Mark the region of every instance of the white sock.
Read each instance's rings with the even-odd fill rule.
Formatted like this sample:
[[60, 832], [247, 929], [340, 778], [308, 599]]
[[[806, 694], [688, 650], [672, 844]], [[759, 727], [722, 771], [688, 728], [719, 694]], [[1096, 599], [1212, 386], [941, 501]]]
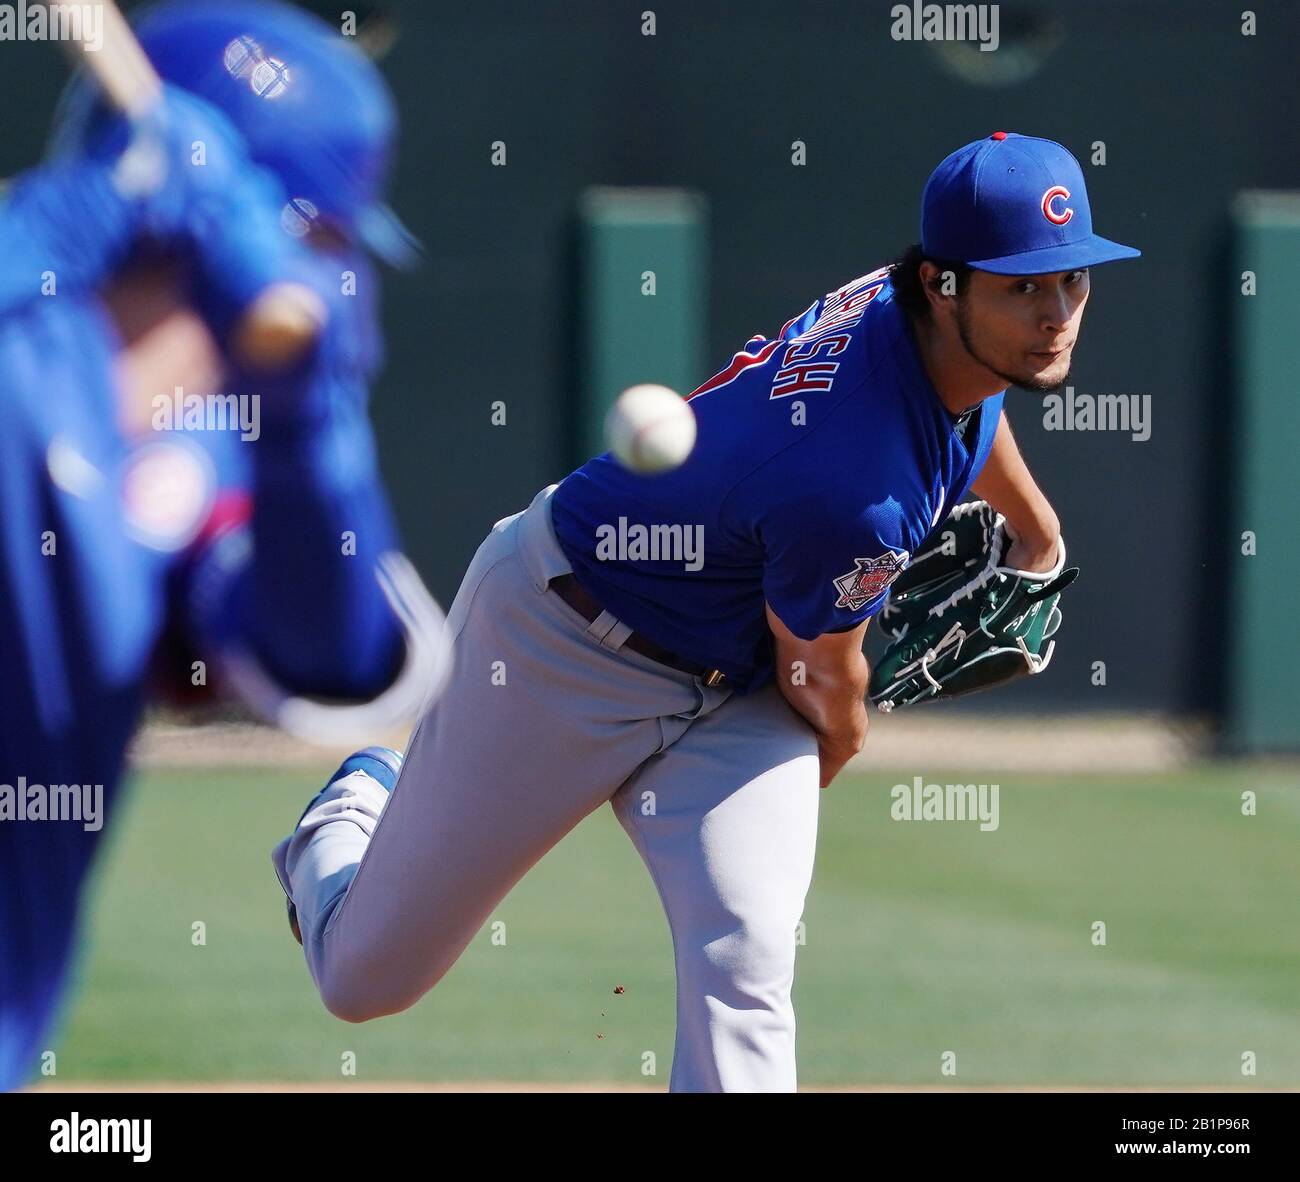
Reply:
[[313, 804], [292, 835], [276, 846], [272, 856], [281, 883], [294, 902], [308, 962], [315, 975], [313, 950], [347, 892], [390, 793], [362, 771], [356, 771], [330, 785]]

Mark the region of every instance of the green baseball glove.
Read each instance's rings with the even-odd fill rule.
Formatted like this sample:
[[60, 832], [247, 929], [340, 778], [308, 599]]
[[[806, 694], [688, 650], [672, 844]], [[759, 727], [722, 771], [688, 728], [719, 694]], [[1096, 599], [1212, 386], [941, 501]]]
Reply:
[[1003, 517], [981, 500], [958, 506], [892, 586], [888, 600], [878, 617], [881, 629], [893, 640], [873, 669], [868, 696], [883, 712], [919, 702], [950, 698], [1041, 672], [1050, 662], [1061, 617], [1058, 603], [1061, 591], [1078, 577], [1079, 568], [1064, 568], [1065, 548], [1062, 540], [1057, 566], [1048, 573], [1031, 573], [1004, 566], [1001, 560], [1011, 544]]

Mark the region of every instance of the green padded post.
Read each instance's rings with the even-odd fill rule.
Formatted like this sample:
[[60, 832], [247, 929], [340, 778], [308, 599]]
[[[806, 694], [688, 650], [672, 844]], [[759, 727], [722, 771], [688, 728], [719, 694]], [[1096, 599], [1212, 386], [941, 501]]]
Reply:
[[[1231, 523], [1227, 566], [1232, 574], [1232, 595], [1223, 619], [1206, 623], [1230, 628], [1226, 737], [1233, 748], [1243, 751], [1300, 749], [1300, 620], [1297, 616], [1296, 591], [1300, 584], [1300, 464], [1296, 454], [1300, 433], [1300, 193], [1244, 192], [1235, 201], [1232, 213], [1237, 264], [1232, 298], [1236, 311], [1235, 356], [1237, 387]], [[1254, 272], [1258, 289], [1254, 295], [1237, 294], [1242, 272]], [[1255, 555], [1243, 555], [1243, 530], [1255, 533]]]
[[578, 289], [579, 334], [577, 372], [579, 390], [577, 443], [583, 460], [606, 450], [602, 429], [604, 416], [616, 396], [626, 387], [643, 382], [661, 383], [684, 395], [710, 375], [704, 371], [705, 318], [707, 306], [707, 202], [701, 195], [678, 189], [594, 187], [583, 192], [579, 208]]

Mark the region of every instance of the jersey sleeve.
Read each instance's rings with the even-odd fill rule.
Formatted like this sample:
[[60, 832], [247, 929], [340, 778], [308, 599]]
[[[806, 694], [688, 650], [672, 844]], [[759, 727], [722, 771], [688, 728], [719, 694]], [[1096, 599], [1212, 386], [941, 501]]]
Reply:
[[904, 544], [900, 505], [887, 498], [854, 514], [826, 515], [824, 500], [815, 507], [796, 501], [785, 502], [763, 523], [764, 567], [762, 582], [766, 602], [788, 629], [803, 640], [811, 640], [822, 634], [850, 629], [876, 613], [883, 606], [890, 584], [910, 558]]

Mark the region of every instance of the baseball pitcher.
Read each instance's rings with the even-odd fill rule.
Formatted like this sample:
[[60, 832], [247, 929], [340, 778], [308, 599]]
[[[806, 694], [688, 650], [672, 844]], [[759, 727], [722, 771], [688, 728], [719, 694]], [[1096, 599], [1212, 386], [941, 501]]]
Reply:
[[[628, 472], [607, 453], [539, 492], [526, 510], [496, 523], [474, 557], [448, 616], [456, 667], [444, 695], [427, 708], [404, 754], [371, 747], [345, 762], [272, 856], [323, 1004], [354, 1022], [402, 1011], [438, 983], [514, 883], [587, 814], [609, 801], [652, 875], [672, 931], [678, 979], [673, 1091], [794, 1090], [797, 1081], [792, 996], [796, 932], [813, 870], [819, 795], [866, 740], [869, 699], [888, 709], [993, 685], [1045, 668], [1060, 620], [1059, 595], [1070, 579], [1057, 517], [1023, 463], [1002, 408], [1007, 386], [1046, 392], [1065, 384], [1089, 296], [1090, 267], [1140, 253], [1094, 234], [1082, 169], [1061, 144], [998, 131], [948, 155], [923, 191], [920, 245], [814, 302], [771, 339], [755, 337], [691, 397], [699, 442], [681, 467], [653, 478]], [[894, 641], [870, 678], [862, 639], [877, 612]], [[971, 488], [983, 499], [957, 508]]]

